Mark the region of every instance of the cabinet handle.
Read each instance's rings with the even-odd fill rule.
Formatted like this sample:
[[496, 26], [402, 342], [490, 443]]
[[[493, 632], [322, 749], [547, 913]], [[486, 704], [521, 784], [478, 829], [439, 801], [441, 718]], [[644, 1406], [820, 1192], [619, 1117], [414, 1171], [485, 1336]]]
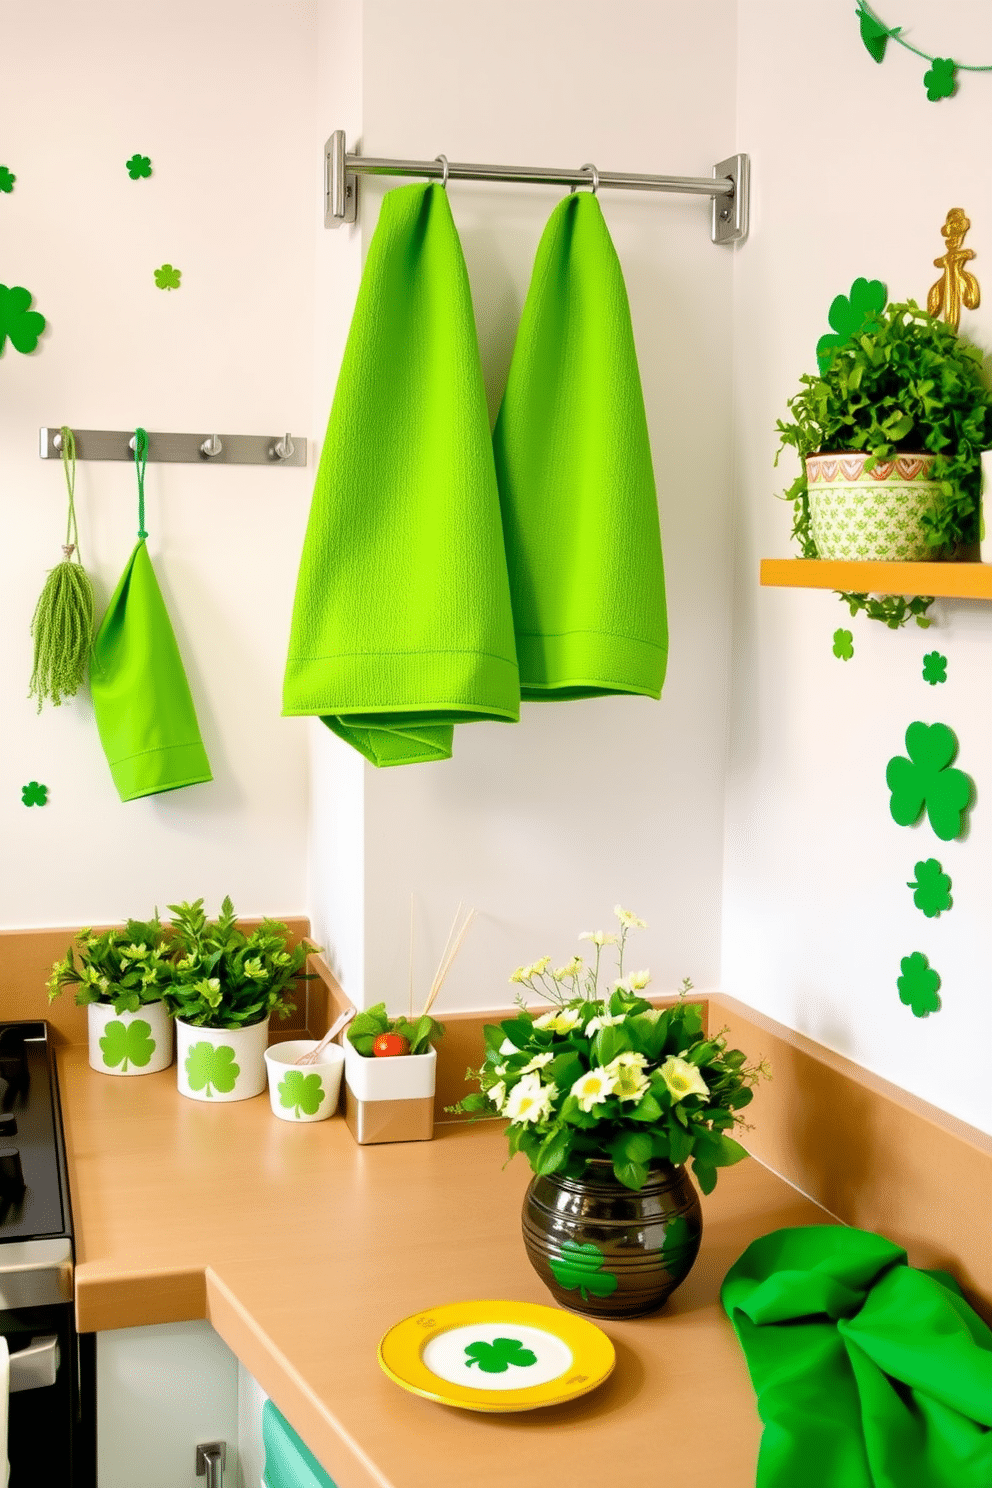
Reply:
[[196, 1475], [206, 1477], [205, 1488], [222, 1488], [224, 1469], [226, 1461], [226, 1443], [222, 1442], [200, 1443], [196, 1447]]
[[46, 1387], [55, 1383], [60, 1361], [60, 1352], [57, 1335], [33, 1338], [28, 1347], [10, 1355], [10, 1379], [9, 1388], [11, 1393]]

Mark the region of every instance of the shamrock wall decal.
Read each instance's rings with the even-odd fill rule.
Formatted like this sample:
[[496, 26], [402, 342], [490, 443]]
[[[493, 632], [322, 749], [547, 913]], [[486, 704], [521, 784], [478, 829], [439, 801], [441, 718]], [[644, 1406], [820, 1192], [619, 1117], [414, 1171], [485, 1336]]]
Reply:
[[14, 184], [16, 180], [16, 176], [5, 166], [0, 166], [0, 192], [10, 194], [13, 190]]
[[156, 1046], [155, 1041], [151, 1036], [151, 1025], [143, 1019], [135, 1019], [129, 1025], [118, 1019], [107, 1023], [103, 1037], [99, 1040], [104, 1062], [110, 1069], [121, 1065], [122, 1073], [127, 1070], [129, 1062], [140, 1068], [149, 1064]]
[[849, 296], [837, 295], [832, 302], [828, 314], [828, 321], [834, 332], [823, 335], [817, 342], [816, 355], [821, 375], [825, 374], [834, 350], [848, 342], [854, 335], [871, 333], [880, 329], [879, 317], [887, 302], [887, 288], [883, 282], [859, 277], [852, 284]]
[[47, 805], [48, 787], [36, 781], [32, 781], [22, 787], [22, 802], [26, 807]]
[[520, 1340], [500, 1337], [494, 1339], [492, 1343], [480, 1341], [465, 1346], [467, 1369], [477, 1364], [481, 1371], [493, 1374], [507, 1372], [509, 1366], [526, 1367], [534, 1365], [537, 1361], [537, 1355], [531, 1350], [526, 1348]]
[[852, 632], [842, 628], [836, 630], [833, 635], [833, 655], [840, 659], [847, 660], [853, 658], [854, 653]]
[[889, 760], [886, 771], [886, 781], [891, 793], [890, 814], [899, 825], [908, 826], [916, 823], [925, 809], [934, 832], [944, 841], [959, 837], [963, 828], [962, 818], [971, 803], [972, 783], [966, 773], [949, 767], [957, 752], [958, 744], [952, 730], [941, 722], [930, 725], [915, 721], [907, 729], [905, 739], [908, 757], [895, 756]]
[[941, 1004], [938, 992], [941, 980], [938, 973], [930, 967], [926, 956], [917, 951], [900, 960], [902, 975], [896, 980], [901, 1002], [911, 1007], [914, 1016], [923, 1017], [940, 1009]]
[[126, 161], [126, 167], [129, 177], [133, 180], [150, 177], [152, 173], [151, 161], [149, 157], [136, 153]]
[[947, 58], [933, 57], [931, 67], [924, 76], [928, 100], [935, 101], [951, 96], [955, 90], [956, 65], [953, 60]]
[[194, 1090], [204, 1089], [207, 1096], [212, 1097], [215, 1091], [229, 1094], [234, 1088], [241, 1068], [234, 1062], [234, 1048], [224, 1045], [215, 1047], [207, 1041], [195, 1043], [190, 1049], [185, 1064], [189, 1085]]
[[922, 675], [924, 681], [928, 682], [931, 686], [946, 682], [947, 678], [947, 658], [935, 651], [924, 655]]
[[38, 340], [46, 325], [45, 317], [38, 312], [29, 309], [32, 299], [32, 292], [21, 286], [8, 287], [0, 283], [0, 355], [2, 355], [7, 337], [17, 352], [25, 354], [35, 351]]
[[157, 287], [164, 290], [179, 289], [181, 280], [181, 271], [170, 264], [166, 263], [154, 271], [154, 281]]
[[277, 1088], [281, 1106], [293, 1110], [298, 1119], [302, 1114], [315, 1115], [324, 1097], [324, 1088], [320, 1077], [317, 1073], [305, 1074], [297, 1069], [288, 1072]]
[[914, 904], [929, 918], [933, 918], [952, 907], [950, 877], [944, 873], [940, 862], [932, 858], [915, 863], [916, 880], [908, 882], [907, 886], [914, 890]]
[[552, 1259], [549, 1264], [556, 1281], [565, 1290], [579, 1290], [583, 1300], [587, 1300], [590, 1293], [598, 1298], [611, 1295], [618, 1287], [618, 1278], [613, 1274], [602, 1270], [604, 1254], [595, 1244], [589, 1243], [581, 1245], [573, 1241], [565, 1241], [562, 1246], [562, 1257], [557, 1260]]

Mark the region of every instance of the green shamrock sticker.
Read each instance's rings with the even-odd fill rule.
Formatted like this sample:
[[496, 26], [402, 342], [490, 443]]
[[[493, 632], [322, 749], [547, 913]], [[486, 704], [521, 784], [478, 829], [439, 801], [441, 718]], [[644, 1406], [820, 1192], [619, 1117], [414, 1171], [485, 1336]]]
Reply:
[[947, 658], [935, 651], [924, 655], [922, 675], [924, 681], [928, 682], [931, 686], [947, 682]]
[[47, 805], [48, 787], [35, 781], [31, 782], [22, 787], [22, 801], [24, 805], [30, 807], [35, 805], [42, 806]]
[[851, 659], [854, 653], [852, 632], [846, 629], [837, 629], [833, 635], [833, 652], [834, 656], [845, 661]]
[[562, 1246], [562, 1259], [550, 1260], [550, 1266], [556, 1280], [562, 1288], [569, 1291], [578, 1288], [583, 1300], [587, 1300], [589, 1294], [601, 1298], [611, 1295], [618, 1287], [618, 1278], [613, 1274], [602, 1270], [604, 1254], [594, 1243], [580, 1245], [572, 1241], [565, 1241]]
[[956, 66], [952, 59], [935, 57], [929, 70], [925, 73], [923, 81], [926, 86], [927, 96], [930, 101], [937, 101], [954, 93], [956, 84], [955, 82]]
[[914, 892], [914, 904], [929, 918], [933, 918], [952, 907], [950, 877], [943, 872], [941, 862], [932, 858], [915, 863], [916, 879], [907, 884]]
[[956, 737], [949, 727], [941, 723], [930, 725], [916, 721], [907, 728], [905, 742], [909, 758], [896, 756], [889, 760], [886, 771], [886, 781], [891, 793], [890, 813], [898, 825], [909, 826], [917, 822], [925, 808], [934, 832], [943, 840], [950, 840], [959, 836], [963, 828], [962, 816], [970, 804], [972, 790], [970, 778], [960, 770], [949, 768], [958, 748]]
[[688, 1247], [692, 1238], [687, 1218], [678, 1216], [668, 1224], [661, 1253], [662, 1264], [671, 1271], [673, 1261], [677, 1261], [679, 1252]]
[[6, 166], [0, 166], [0, 192], [7, 193], [12, 193], [16, 177]]
[[883, 282], [860, 277], [853, 282], [849, 296], [839, 295], [832, 301], [828, 314], [828, 320], [833, 332], [823, 335], [816, 344], [816, 355], [821, 376], [825, 374], [835, 349], [845, 344], [855, 335], [871, 333], [881, 328], [879, 317], [887, 302], [887, 289]]
[[154, 281], [157, 287], [164, 290], [172, 290], [180, 288], [181, 276], [181, 271], [170, 264], [166, 263], [154, 271]]
[[25, 355], [35, 350], [38, 340], [46, 325], [45, 317], [38, 312], [29, 309], [32, 298], [31, 291], [19, 286], [10, 287], [0, 284], [0, 355], [3, 351], [8, 336], [15, 350]]
[[152, 173], [151, 161], [149, 157], [136, 153], [126, 161], [126, 167], [129, 177], [133, 180], [150, 177]]
[[537, 1355], [531, 1350], [526, 1348], [520, 1340], [502, 1337], [494, 1339], [492, 1343], [481, 1341], [469, 1344], [465, 1348], [467, 1369], [477, 1364], [481, 1371], [490, 1374], [505, 1373], [511, 1365], [522, 1368], [534, 1365], [537, 1361]]
[[924, 1017], [938, 1010], [941, 1004], [937, 991], [940, 985], [940, 975], [929, 966], [927, 957], [918, 951], [900, 960], [902, 975], [896, 980], [901, 1002], [910, 1006], [915, 1017]]
[[120, 1020], [111, 1021], [106, 1025], [104, 1035], [99, 1041], [104, 1063], [111, 1069], [121, 1065], [122, 1073], [127, 1070], [129, 1062], [140, 1068], [148, 1065], [156, 1048], [155, 1040], [150, 1036], [151, 1030], [150, 1024], [142, 1019], [135, 1019], [129, 1025]]
[[319, 1108], [324, 1097], [324, 1090], [320, 1076], [315, 1073], [303, 1075], [302, 1071], [293, 1070], [288, 1072], [277, 1088], [281, 1106], [293, 1110], [298, 1119], [302, 1114], [315, 1115]]
[[205, 1089], [206, 1097], [212, 1097], [215, 1090], [220, 1093], [230, 1093], [234, 1088], [241, 1068], [234, 1062], [234, 1048], [224, 1045], [216, 1047], [204, 1040], [192, 1046], [186, 1060], [186, 1070], [190, 1088], [195, 1091]]

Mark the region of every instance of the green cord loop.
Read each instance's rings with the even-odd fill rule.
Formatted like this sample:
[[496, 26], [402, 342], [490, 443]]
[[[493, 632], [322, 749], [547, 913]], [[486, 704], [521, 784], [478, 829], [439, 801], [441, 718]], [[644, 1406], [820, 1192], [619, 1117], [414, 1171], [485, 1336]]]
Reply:
[[145, 526], [145, 505], [144, 482], [147, 459], [148, 437], [146, 430], [140, 426], [135, 429], [135, 446], [134, 453], [138, 487], [138, 517], [139, 523], [138, 536], [141, 541], [149, 536]]
[[76, 451], [73, 431], [64, 425], [60, 429], [61, 443], [61, 456], [68, 494], [68, 507], [66, 537], [63, 549], [66, 559], [71, 559], [75, 552], [77, 562], [82, 562], [79, 550], [78, 529], [74, 504], [74, 492], [76, 468]]

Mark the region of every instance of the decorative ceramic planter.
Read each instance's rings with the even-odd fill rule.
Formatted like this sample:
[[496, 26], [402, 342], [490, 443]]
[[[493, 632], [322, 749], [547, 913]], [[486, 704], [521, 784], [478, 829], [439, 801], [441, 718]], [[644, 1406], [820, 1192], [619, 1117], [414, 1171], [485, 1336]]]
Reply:
[[869, 457], [864, 453], [822, 453], [807, 457], [806, 464], [812, 535], [821, 559], [904, 561], [934, 561], [942, 552], [928, 545], [921, 517], [939, 500], [939, 485], [927, 478], [934, 460], [930, 454], [900, 454], [892, 461], [879, 461], [870, 472], [864, 468]]
[[112, 1004], [90, 1003], [87, 1007], [89, 1066], [100, 1073], [122, 1076], [150, 1074], [166, 1068], [172, 1063], [173, 1037], [171, 1020], [162, 1000], [140, 1006], [137, 1012], [116, 1013]]
[[687, 1276], [698, 1254], [703, 1227], [699, 1198], [685, 1168], [665, 1162], [654, 1165], [643, 1188], [634, 1192], [616, 1181], [609, 1159], [593, 1159], [583, 1179], [571, 1179], [554, 1174], [534, 1177], [525, 1196], [522, 1219], [525, 1249], [535, 1270], [561, 1305], [587, 1314], [606, 1317], [634, 1317], [656, 1311]]
[[269, 1020], [267, 1016], [262, 1022], [238, 1029], [215, 1029], [191, 1025], [177, 1018], [177, 1080], [179, 1092], [192, 1099], [216, 1103], [245, 1100], [262, 1093], [266, 1086], [266, 1069], [264, 1055], [268, 1040]]
[[360, 1055], [346, 1038], [344, 1043], [345, 1061], [345, 1111], [347, 1123], [357, 1143], [366, 1144], [430, 1139], [433, 1134], [436, 1051], [432, 1046], [425, 1054], [379, 1058]]
[[338, 1107], [345, 1055], [341, 1046], [332, 1043], [322, 1050], [317, 1063], [293, 1067], [299, 1056], [315, 1049], [320, 1041], [313, 1039], [287, 1041], [267, 1047], [264, 1054], [272, 1112], [279, 1118], [291, 1122], [306, 1123], [324, 1120], [335, 1114]]

